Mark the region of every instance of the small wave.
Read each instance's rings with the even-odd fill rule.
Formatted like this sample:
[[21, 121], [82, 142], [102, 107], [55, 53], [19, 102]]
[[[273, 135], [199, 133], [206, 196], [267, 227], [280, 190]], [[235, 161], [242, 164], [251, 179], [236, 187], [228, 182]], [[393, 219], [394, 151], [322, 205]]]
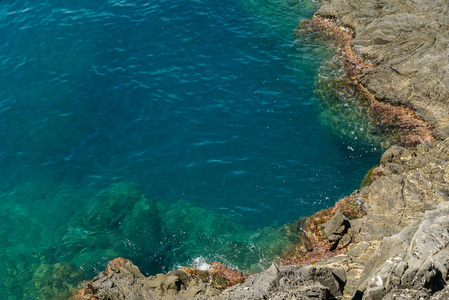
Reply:
[[199, 270], [206, 271], [210, 269], [211, 265], [207, 263], [203, 256], [201, 256], [194, 259], [192, 265], [193, 267]]

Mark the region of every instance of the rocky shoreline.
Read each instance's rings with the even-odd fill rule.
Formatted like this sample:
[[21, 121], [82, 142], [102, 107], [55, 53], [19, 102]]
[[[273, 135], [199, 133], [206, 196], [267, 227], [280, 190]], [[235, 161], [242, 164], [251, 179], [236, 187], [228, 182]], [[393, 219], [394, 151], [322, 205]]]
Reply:
[[357, 75], [357, 80], [378, 100], [395, 105], [402, 105], [413, 110], [433, 127], [432, 134], [438, 139], [446, 139], [449, 135], [449, 105], [447, 100], [449, 96], [449, 66], [449, 7], [445, 1], [358, 1], [335, 0], [325, 2], [314, 16], [326, 19], [341, 27], [347, 28], [353, 31], [354, 37], [351, 43], [355, 53], [373, 67], [365, 69]]
[[[380, 113], [407, 129], [408, 138], [402, 140], [404, 146], [392, 146], [383, 154], [379, 166], [369, 174], [366, 186], [338, 202], [335, 207], [318, 213], [308, 219], [305, 225], [301, 242], [290, 249], [283, 260], [272, 265], [269, 269], [246, 278], [222, 266], [203, 271], [188, 268], [146, 278], [129, 260], [121, 259], [112, 261], [107, 270], [89, 282], [73, 297], [80, 299], [343, 299], [449, 299], [449, 138], [449, 6], [447, 1], [391, 1], [333, 0], [324, 2], [312, 21], [311, 28], [321, 30], [341, 30], [345, 46], [340, 48], [347, 62], [350, 76]], [[338, 34], [328, 34], [338, 39]]]

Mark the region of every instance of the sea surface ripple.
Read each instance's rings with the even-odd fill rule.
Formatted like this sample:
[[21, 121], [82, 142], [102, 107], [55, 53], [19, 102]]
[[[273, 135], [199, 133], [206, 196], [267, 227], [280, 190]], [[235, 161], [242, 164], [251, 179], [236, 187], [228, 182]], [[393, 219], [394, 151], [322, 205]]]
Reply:
[[[332, 57], [334, 50], [316, 36], [295, 36], [294, 29], [301, 20], [312, 16], [319, 4], [308, 0], [293, 1], [267, 0], [233, 1], [195, 0], [175, 1], [133, 0], [71, 1], [63, 0], [41, 1], [8, 1], [0, 3], [0, 164], [1, 188], [0, 207], [0, 254], [10, 270], [0, 270], [1, 278], [14, 278], [23, 285], [18, 292], [8, 279], [0, 287], [12, 296], [8, 299], [39, 299], [43, 289], [37, 283], [28, 288], [23, 282], [43, 280], [42, 264], [65, 263], [82, 270], [85, 278], [104, 268], [104, 262], [116, 255], [125, 255], [140, 262], [147, 275], [191, 262], [200, 255], [224, 261], [244, 270], [251, 267], [243, 258], [245, 251], [233, 253], [216, 250], [239, 232], [248, 231], [239, 241], [242, 245], [257, 232], [266, 227], [274, 228], [329, 206], [358, 187], [365, 171], [374, 165], [380, 155], [374, 146], [348, 147], [353, 141], [337, 142], [323, 128], [319, 120], [313, 90], [317, 70], [323, 61]], [[94, 230], [82, 223], [82, 214], [94, 210], [99, 191], [119, 182], [133, 182], [144, 191], [146, 202], [157, 203], [165, 234], [156, 238], [146, 254], [139, 256], [147, 244], [127, 239], [126, 230], [118, 231], [109, 223]], [[172, 222], [180, 222], [191, 214], [199, 223], [213, 215], [224, 223], [211, 221], [199, 229], [207, 237], [198, 243], [198, 236], [177, 232]], [[79, 244], [101, 231], [116, 239], [113, 243], [102, 245], [96, 240]], [[121, 226], [138, 229], [130, 214], [124, 214]], [[222, 231], [210, 233], [214, 226], [223, 226]], [[228, 222], [244, 226], [238, 232]], [[183, 213], [173, 213], [183, 205]], [[175, 235], [176, 241], [168, 242]]]

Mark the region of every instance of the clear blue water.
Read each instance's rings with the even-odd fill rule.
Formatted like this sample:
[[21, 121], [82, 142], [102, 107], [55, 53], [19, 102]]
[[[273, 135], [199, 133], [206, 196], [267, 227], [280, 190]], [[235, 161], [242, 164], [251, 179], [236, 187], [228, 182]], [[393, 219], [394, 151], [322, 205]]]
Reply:
[[262, 268], [280, 253], [289, 242], [282, 229], [283, 224], [327, 207], [359, 186], [366, 170], [378, 161], [379, 155], [375, 145], [337, 138], [323, 126], [313, 89], [320, 65], [334, 54], [324, 41], [307, 34], [295, 36], [294, 29], [301, 20], [312, 16], [318, 4], [312, 1], [254, 0], [215, 1], [211, 0], [161, 1], [124, 0], [78, 1], [60, 0], [44, 1], [6, 1], [0, 3], [0, 77], [0, 256], [5, 266], [0, 271], [0, 291], [10, 299], [60, 299], [61, 294], [103, 269], [107, 261], [120, 255], [134, 261], [147, 274], [166, 271], [177, 266], [193, 263], [195, 259], [218, 260], [248, 272]]

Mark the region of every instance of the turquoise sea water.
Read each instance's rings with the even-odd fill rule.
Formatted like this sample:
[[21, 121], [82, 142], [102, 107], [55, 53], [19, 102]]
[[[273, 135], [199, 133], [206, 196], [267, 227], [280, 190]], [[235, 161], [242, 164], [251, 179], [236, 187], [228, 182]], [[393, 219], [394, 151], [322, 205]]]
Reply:
[[328, 123], [313, 89], [324, 68], [319, 68], [335, 54], [324, 40], [304, 32], [296, 36], [293, 31], [300, 21], [313, 15], [319, 4], [308, 0], [201, 0], [167, 1], [120, 0], [76, 1], [60, 0], [44, 1], [6, 1], [0, 3], [0, 165], [0, 257], [4, 264], [0, 271], [0, 292], [8, 299], [62, 299], [70, 289], [104, 269], [108, 260], [121, 256], [129, 258], [147, 274], [153, 274], [204, 259], [211, 261], [217, 260], [245, 271], [254, 271], [264, 267], [290, 242], [282, 230], [283, 224], [327, 207], [359, 186], [365, 172], [379, 160], [378, 146], [360, 137], [350, 128], [351, 135], [339, 135], [335, 124]]

